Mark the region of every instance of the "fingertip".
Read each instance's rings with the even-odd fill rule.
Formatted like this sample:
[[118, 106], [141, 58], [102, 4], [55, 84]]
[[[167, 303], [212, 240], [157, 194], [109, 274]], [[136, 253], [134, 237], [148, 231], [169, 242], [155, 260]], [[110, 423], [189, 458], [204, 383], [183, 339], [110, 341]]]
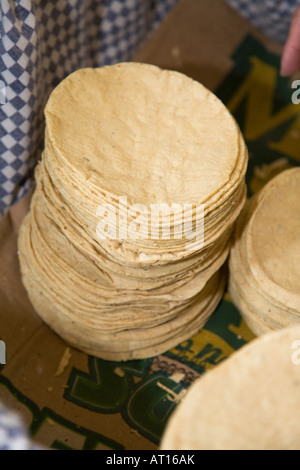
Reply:
[[281, 76], [285, 77], [289, 77], [297, 73], [300, 69], [300, 6], [298, 6], [293, 16], [293, 19], [290, 28], [288, 37], [286, 43], [284, 47], [283, 53], [281, 61], [281, 67], [280, 72]]
[[283, 55], [281, 59], [281, 63], [280, 74], [283, 77], [289, 77], [299, 71], [300, 67], [299, 51], [296, 50], [292, 48], [286, 48], [283, 53]]
[[281, 62], [280, 75], [283, 77], [289, 77], [295, 73], [296, 71], [290, 64]]

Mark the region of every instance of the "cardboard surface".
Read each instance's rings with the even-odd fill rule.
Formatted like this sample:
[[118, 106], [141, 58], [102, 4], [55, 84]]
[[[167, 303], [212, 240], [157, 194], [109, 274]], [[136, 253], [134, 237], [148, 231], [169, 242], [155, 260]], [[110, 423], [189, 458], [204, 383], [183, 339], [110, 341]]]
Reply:
[[281, 47], [271, 42], [253, 27], [234, 10], [221, 0], [212, 0], [208, 2], [204, 0], [180, 0], [156, 33], [142, 48], [135, 60], [154, 64], [167, 69], [177, 70], [199, 81], [211, 90], [216, 90], [222, 81], [225, 75], [229, 73], [233, 65], [231, 55], [238, 47], [244, 37], [250, 33], [262, 43], [271, 51], [280, 54]]
[[[71, 359], [61, 375], [55, 375], [67, 345], [40, 320], [31, 306], [20, 278], [16, 244], [18, 229], [27, 210], [30, 199], [30, 194], [12, 208], [0, 224], [0, 339], [5, 342], [7, 355], [6, 364], [0, 367], [0, 399], [19, 412], [35, 441], [54, 448], [97, 449], [156, 449], [165, 425], [176, 404], [169, 393], [161, 385], [178, 394], [200, 375], [213, 367], [253, 338], [227, 294], [206, 327], [194, 337], [163, 355], [145, 360], [117, 363], [103, 361], [71, 349]], [[215, 92], [233, 112], [245, 136], [250, 152], [248, 176], [249, 194], [264, 183], [257, 174], [256, 167], [284, 157], [277, 169], [266, 172], [269, 176], [283, 167], [300, 163], [300, 112], [298, 107], [291, 104], [291, 91], [288, 80], [279, 78], [280, 49], [266, 40], [220, 0], [196, 0], [181, 0], [164, 23], [142, 49], [135, 59], [183, 72], [200, 81]], [[171, 378], [175, 371], [184, 373], [184, 379], [179, 384]]]

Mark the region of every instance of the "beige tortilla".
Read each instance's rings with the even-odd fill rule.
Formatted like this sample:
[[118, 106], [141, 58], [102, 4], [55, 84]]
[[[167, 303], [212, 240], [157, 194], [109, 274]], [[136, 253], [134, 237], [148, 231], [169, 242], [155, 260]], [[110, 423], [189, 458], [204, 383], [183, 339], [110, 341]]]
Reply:
[[[169, 422], [161, 443], [161, 449], [166, 450], [300, 450], [300, 349], [299, 345], [300, 326], [265, 335], [247, 345], [213, 370], [207, 373], [193, 384], [172, 416]], [[298, 344], [298, 350], [293, 348]]]
[[238, 222], [235, 237], [235, 242], [231, 252], [229, 264], [230, 270], [229, 290], [232, 297], [248, 324], [256, 334], [300, 323], [300, 313], [299, 260], [300, 246], [299, 242], [300, 224], [298, 205], [300, 193], [300, 169], [296, 168], [286, 171], [277, 176], [264, 187], [248, 204]]
[[[133, 63], [124, 63], [96, 69], [81, 69], [70, 75], [58, 85], [52, 93], [45, 109], [47, 132], [50, 140], [59, 156], [70, 163], [77, 171], [86, 177], [92, 178], [95, 185], [114, 195], [127, 195], [129, 203], [182, 203], [203, 202], [227, 184], [236, 166], [239, 150], [239, 131], [231, 114], [215, 96], [199, 83], [178, 72], [164, 70], [152, 65]], [[216, 140], [216, 128], [219, 134]]]
[[260, 280], [263, 289], [288, 306], [300, 312], [300, 286], [299, 282], [300, 276], [300, 214], [299, 210], [300, 190], [300, 168], [293, 168], [285, 171], [274, 178], [263, 190], [263, 198], [251, 218], [248, 228], [249, 235], [246, 240], [247, 252], [251, 260], [251, 269], [255, 277]]

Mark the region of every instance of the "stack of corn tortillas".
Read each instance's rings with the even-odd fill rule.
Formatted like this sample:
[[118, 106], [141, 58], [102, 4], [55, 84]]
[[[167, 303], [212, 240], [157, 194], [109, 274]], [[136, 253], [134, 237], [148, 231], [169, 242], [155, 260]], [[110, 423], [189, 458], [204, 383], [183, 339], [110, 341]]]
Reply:
[[248, 344], [224, 362], [195, 382], [188, 391], [170, 419], [162, 440], [161, 448], [165, 450], [293, 450], [300, 450], [300, 326], [269, 333]]
[[230, 294], [251, 329], [258, 335], [268, 331], [290, 326], [300, 322], [300, 214], [299, 210], [300, 192], [300, 168], [294, 168], [283, 172], [268, 183], [247, 205], [237, 224], [236, 239], [230, 258]]
[[46, 120], [45, 147], [42, 160], [36, 171], [36, 188], [29, 213], [25, 219], [19, 234], [19, 253], [23, 281], [36, 311], [54, 330], [74, 346], [104, 359], [119, 360], [148, 357], [161, 353], [193, 335], [202, 327], [216, 307], [223, 293], [225, 281], [222, 266], [228, 254], [232, 227], [244, 204], [247, 151], [241, 134], [233, 118], [221, 102], [200, 84], [177, 72], [165, 71], [149, 64], [123, 63], [98, 69], [81, 69], [67, 77], [52, 93], [45, 110]]

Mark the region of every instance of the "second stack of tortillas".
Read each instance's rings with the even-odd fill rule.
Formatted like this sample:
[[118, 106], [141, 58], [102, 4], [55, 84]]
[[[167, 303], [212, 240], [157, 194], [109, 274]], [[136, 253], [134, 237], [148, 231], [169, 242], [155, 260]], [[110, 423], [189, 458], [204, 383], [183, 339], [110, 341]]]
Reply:
[[300, 168], [293, 168], [285, 171], [274, 178], [258, 193], [247, 204], [237, 224], [235, 242], [230, 257], [230, 276], [229, 289], [232, 298], [242, 314], [249, 327], [258, 335], [274, 330], [300, 323], [300, 214], [299, 210], [300, 192]]
[[244, 204], [247, 151], [239, 129], [230, 113], [217, 98], [200, 84], [177, 72], [165, 71], [151, 65], [132, 63], [124, 63], [97, 69], [82, 69], [70, 75], [53, 92], [46, 107], [46, 131], [43, 158], [36, 171], [36, 188], [30, 210], [20, 230], [19, 251], [23, 282], [38, 314], [59, 334], [74, 346], [104, 359], [125, 360], [152, 356], [163, 352], [195, 334], [204, 324], [215, 309], [223, 294], [225, 281], [222, 266], [228, 254], [232, 227]]

